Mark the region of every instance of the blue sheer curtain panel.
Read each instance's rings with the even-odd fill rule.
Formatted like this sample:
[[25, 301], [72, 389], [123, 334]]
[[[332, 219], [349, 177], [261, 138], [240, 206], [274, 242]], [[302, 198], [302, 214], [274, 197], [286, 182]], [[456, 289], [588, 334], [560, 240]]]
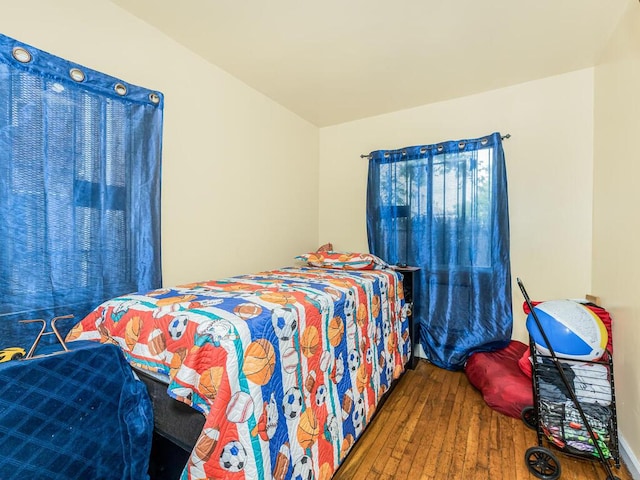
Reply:
[[161, 286], [160, 229], [160, 177], [163, 105], [163, 94], [139, 87], [57, 57], [0, 34], [0, 348], [30, 346], [39, 326], [17, 323], [23, 319], [41, 318], [48, 321], [55, 316], [73, 314], [74, 320], [57, 323], [63, 333], [99, 303], [114, 296]]
[[418, 322], [420, 338], [412, 340], [421, 344], [429, 360], [440, 367], [452, 370], [462, 369], [470, 353], [505, 347], [510, 342], [513, 320], [512, 315], [506, 166], [500, 133], [494, 133], [486, 137], [411, 147], [390, 151], [375, 151], [370, 154], [367, 199], [367, 228], [370, 251], [392, 264], [404, 264], [420, 267], [420, 272], [415, 277], [414, 321]]

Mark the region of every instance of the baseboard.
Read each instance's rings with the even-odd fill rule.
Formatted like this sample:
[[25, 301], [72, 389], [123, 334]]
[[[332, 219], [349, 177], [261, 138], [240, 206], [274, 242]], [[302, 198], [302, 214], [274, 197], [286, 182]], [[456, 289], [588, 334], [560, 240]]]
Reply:
[[640, 463], [636, 457], [623, 437], [619, 435], [619, 440], [620, 454], [624, 463], [627, 467], [631, 475], [634, 480], [640, 480]]

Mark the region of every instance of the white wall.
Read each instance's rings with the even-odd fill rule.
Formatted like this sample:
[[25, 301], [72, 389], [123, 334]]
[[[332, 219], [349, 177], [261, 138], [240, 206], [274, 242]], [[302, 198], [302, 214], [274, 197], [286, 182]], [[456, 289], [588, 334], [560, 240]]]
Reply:
[[514, 311], [514, 338], [527, 341], [521, 295], [515, 283], [515, 276], [521, 277], [533, 298], [539, 299], [583, 297], [590, 291], [591, 275], [593, 100], [593, 68], [475, 95], [320, 129], [320, 242], [332, 241], [337, 249], [367, 251], [365, 209], [367, 162], [359, 155], [378, 149], [390, 149], [457, 139], [478, 137], [496, 131], [513, 135], [504, 144], [508, 172]]
[[640, 9], [636, 0], [630, 1], [627, 13], [607, 47], [602, 63], [595, 72], [594, 223], [593, 250], [593, 287], [612, 314], [615, 357], [616, 391], [620, 430], [623, 442], [634, 457], [629, 466], [633, 468], [636, 478], [640, 478], [640, 365], [640, 222], [638, 211], [640, 204], [640, 189], [637, 182], [640, 177], [640, 159], [637, 142], [640, 132]]
[[127, 82], [162, 91], [165, 95], [162, 200], [162, 238], [164, 282], [168, 285], [212, 278], [292, 264], [292, 256], [316, 246], [318, 201], [318, 129], [264, 96], [194, 54], [147, 24], [107, 1], [61, 0], [22, 0], [18, 2], [0, 0], [0, 32], [53, 54], [120, 78]]

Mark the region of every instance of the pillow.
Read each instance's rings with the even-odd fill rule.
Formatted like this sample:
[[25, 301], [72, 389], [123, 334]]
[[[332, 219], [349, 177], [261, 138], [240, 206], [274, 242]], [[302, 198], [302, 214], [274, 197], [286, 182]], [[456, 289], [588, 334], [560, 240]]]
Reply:
[[316, 267], [325, 268], [351, 270], [370, 270], [378, 268], [389, 268], [388, 264], [378, 257], [371, 254], [354, 253], [348, 252], [319, 251], [301, 255], [296, 257], [297, 260], [305, 261], [308, 265]]
[[316, 251], [317, 252], [329, 252], [333, 251], [333, 246], [331, 242], [329, 242], [319, 247]]

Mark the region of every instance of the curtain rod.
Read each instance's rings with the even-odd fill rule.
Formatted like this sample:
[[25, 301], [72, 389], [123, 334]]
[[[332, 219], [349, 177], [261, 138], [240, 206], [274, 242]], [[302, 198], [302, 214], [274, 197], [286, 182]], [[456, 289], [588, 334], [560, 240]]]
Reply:
[[[501, 136], [502, 141], [503, 140], [508, 139], [512, 136], [508, 133], [506, 134]], [[369, 159], [371, 158], [370, 154], [362, 154], [361, 153], [360, 158], [365, 158]]]

